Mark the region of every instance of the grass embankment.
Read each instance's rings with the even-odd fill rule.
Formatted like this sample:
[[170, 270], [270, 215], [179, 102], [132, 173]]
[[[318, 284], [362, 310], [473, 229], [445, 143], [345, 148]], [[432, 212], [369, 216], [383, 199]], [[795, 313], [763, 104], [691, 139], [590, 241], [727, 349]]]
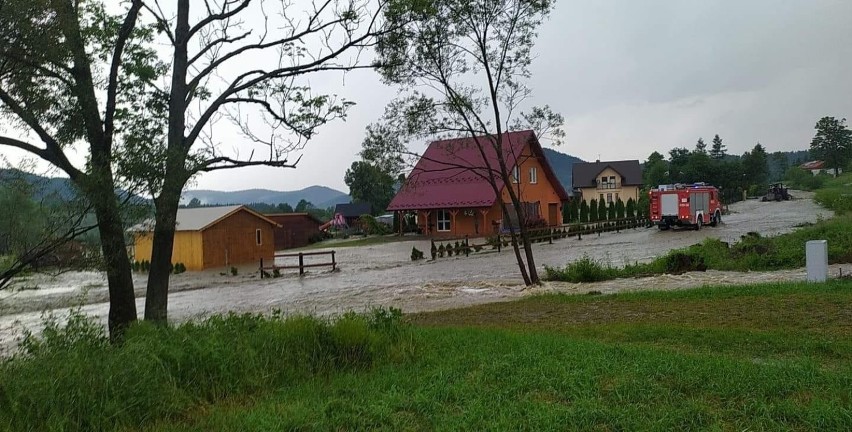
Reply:
[[404, 329], [399, 312], [377, 310], [369, 316], [348, 314], [333, 321], [304, 317], [233, 315], [172, 327], [141, 323], [130, 328], [122, 345], [111, 345], [104, 335], [102, 326], [75, 313], [63, 327], [51, 319], [41, 337], [27, 337], [22, 344], [22, 353], [0, 362], [0, 430], [48, 430], [81, 431], [122, 429], [178, 417], [211, 403], [236, 400], [244, 402], [264, 393], [340, 372], [367, 369], [376, 362], [405, 356]]
[[[845, 430], [852, 419], [852, 281], [840, 280], [825, 284], [779, 284], [596, 296], [545, 295], [512, 302], [410, 316], [408, 328], [386, 314], [380, 319], [348, 317], [347, 324], [327, 324], [304, 318], [286, 323], [237, 318], [176, 330], [138, 327], [122, 348], [54, 348], [56, 355], [38, 351], [3, 367], [2, 417], [13, 429], [74, 429], [83, 418], [93, 421], [75, 429], [114, 429], [113, 423], [148, 431], [357, 430], [776, 430], [780, 429]], [[344, 346], [379, 346], [367, 360], [335, 362], [341, 350], [333, 340], [362, 341]], [[314, 330], [284, 331], [287, 326]], [[19, 391], [9, 392], [9, 379]]]
[[852, 263], [852, 185], [852, 175], [846, 174], [835, 179], [827, 180], [822, 188], [816, 191], [815, 200], [824, 206], [835, 211], [837, 216], [800, 227], [793, 232], [772, 237], [763, 237], [756, 233], [743, 236], [739, 242], [731, 245], [714, 238], [707, 238], [702, 243], [673, 251], [648, 263], [629, 264], [624, 267], [615, 267], [584, 257], [561, 268], [545, 267], [545, 279], [569, 282], [591, 282], [621, 278], [711, 269], [727, 271], [764, 271], [805, 267], [805, 243], [810, 240], [821, 239], [827, 240], [829, 263]]
[[791, 284], [697, 289], [686, 291], [594, 296], [547, 295], [517, 301], [411, 316], [416, 353], [408, 363], [381, 365], [369, 371], [340, 374], [287, 387], [262, 399], [211, 406], [175, 423], [165, 422], [148, 429], [161, 431], [254, 430], [710, 430], [845, 430], [852, 422], [852, 281], [838, 281], [823, 285]]

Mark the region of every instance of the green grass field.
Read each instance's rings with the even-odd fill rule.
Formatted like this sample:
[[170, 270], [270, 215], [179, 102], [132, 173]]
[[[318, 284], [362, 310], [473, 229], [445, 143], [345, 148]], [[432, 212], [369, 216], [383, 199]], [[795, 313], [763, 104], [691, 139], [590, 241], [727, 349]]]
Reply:
[[184, 417], [142, 428], [155, 431], [260, 430], [782, 430], [848, 430], [852, 422], [852, 281], [837, 281], [822, 285], [792, 284], [706, 288], [676, 292], [652, 292], [606, 296], [545, 295], [512, 302], [409, 316], [414, 352], [408, 361], [379, 363], [371, 369], [340, 373], [287, 386], [257, 398], [239, 397], [193, 410]]

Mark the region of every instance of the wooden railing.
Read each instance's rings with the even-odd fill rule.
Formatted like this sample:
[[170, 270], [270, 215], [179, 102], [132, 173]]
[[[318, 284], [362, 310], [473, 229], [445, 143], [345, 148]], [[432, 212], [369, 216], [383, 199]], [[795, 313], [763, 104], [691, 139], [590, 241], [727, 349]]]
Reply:
[[[575, 236], [581, 240], [583, 235], [600, 234], [606, 232], [617, 231], [647, 226], [647, 218], [624, 218], [622, 219], [594, 222], [566, 224], [554, 227], [536, 228], [528, 228], [530, 243], [552, 242], [557, 240]], [[502, 234], [471, 239], [467, 237], [463, 238], [449, 239], [436, 241], [432, 239], [430, 251], [432, 259], [440, 258], [445, 256], [462, 255], [468, 256], [472, 253], [487, 251], [501, 252], [503, 248], [509, 247], [513, 245], [511, 234]], [[516, 231], [516, 236], [520, 241], [520, 233]]]
[[[278, 270], [287, 269], [298, 269], [300, 276], [304, 275], [306, 268], [330, 266], [333, 272], [336, 268], [335, 251], [324, 251], [320, 252], [310, 252], [288, 253], [273, 254], [273, 261], [271, 266], [264, 266], [264, 260], [261, 258], [259, 267], [261, 278], [267, 277], [271, 277], [270, 271], [274, 272]], [[310, 263], [306, 264], [304, 258], [308, 256], [330, 255], [331, 262]], [[277, 258], [298, 258], [298, 264], [280, 266], [275, 264]]]

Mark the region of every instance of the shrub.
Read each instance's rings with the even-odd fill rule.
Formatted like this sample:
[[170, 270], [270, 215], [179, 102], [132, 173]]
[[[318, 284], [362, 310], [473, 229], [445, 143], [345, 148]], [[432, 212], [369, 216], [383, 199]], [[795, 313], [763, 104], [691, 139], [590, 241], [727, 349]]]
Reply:
[[230, 272], [232, 276], [237, 276], [238, 274], [238, 270], [237, 268], [232, 266], [230, 269]]
[[365, 214], [359, 217], [359, 222], [365, 233], [371, 235], [385, 235], [390, 233], [391, 229], [386, 225], [377, 221], [376, 218], [369, 214]]
[[595, 282], [613, 279], [618, 277], [618, 270], [607, 265], [602, 264], [588, 256], [584, 255], [583, 257], [561, 269], [545, 266], [545, 278], [548, 280], [554, 280], [577, 283], [582, 282]]
[[271, 276], [274, 278], [278, 278], [281, 277], [281, 273], [279, 269], [278, 268], [274, 268]]
[[415, 261], [420, 260], [424, 258], [424, 253], [416, 248], [417, 247], [412, 247], [411, 256], [410, 254], [411, 260], [411, 261]]

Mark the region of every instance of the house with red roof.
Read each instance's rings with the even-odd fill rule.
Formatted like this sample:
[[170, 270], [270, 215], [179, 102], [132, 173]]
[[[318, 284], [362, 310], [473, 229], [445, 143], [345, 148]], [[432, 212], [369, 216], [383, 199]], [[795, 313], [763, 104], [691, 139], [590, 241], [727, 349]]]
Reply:
[[[535, 221], [550, 226], [561, 225], [562, 204], [570, 198], [554, 173], [534, 132], [527, 130], [504, 133], [502, 137], [503, 155], [511, 181], [509, 185], [505, 185], [499, 173], [499, 160], [494, 143], [497, 137], [487, 136], [441, 140], [430, 143], [404, 184], [390, 203], [387, 210], [405, 214], [415, 213], [418, 226], [423, 234], [449, 237], [484, 236], [508, 229], [510, 223], [516, 226], [519, 222], [512, 209], [508, 188], [512, 186], [523, 203], [527, 222]], [[509, 214], [503, 214], [502, 202], [508, 203]], [[496, 182], [497, 193], [490, 182], [491, 177]]]

